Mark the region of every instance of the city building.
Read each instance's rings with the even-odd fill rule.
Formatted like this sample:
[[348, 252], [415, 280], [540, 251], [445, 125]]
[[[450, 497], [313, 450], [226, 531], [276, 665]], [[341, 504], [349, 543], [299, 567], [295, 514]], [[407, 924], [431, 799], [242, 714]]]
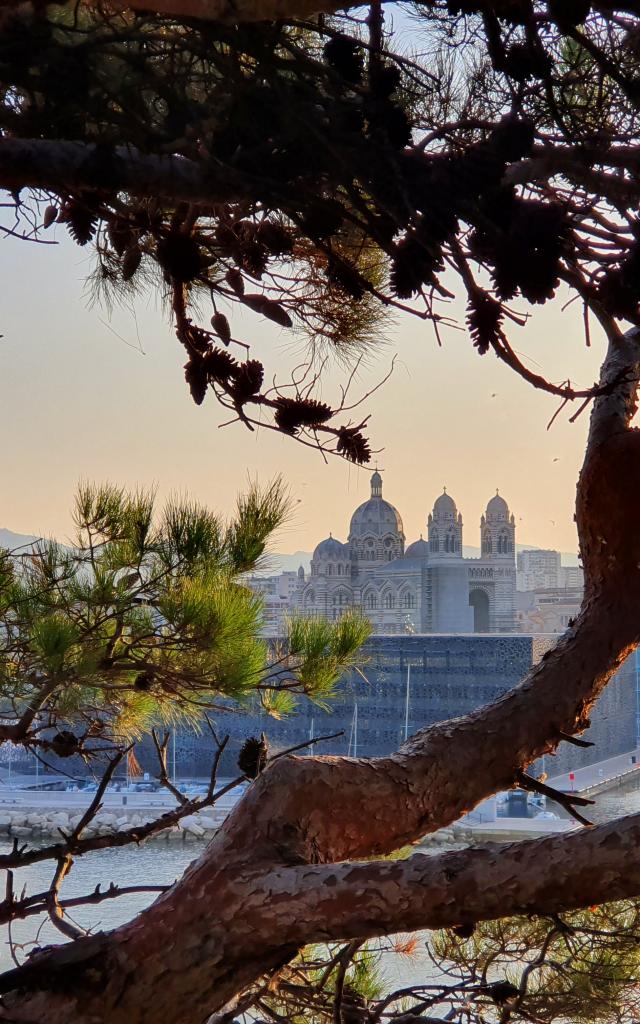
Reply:
[[517, 569], [516, 578], [516, 583], [518, 591], [534, 591], [563, 588], [583, 588], [584, 576], [582, 566], [563, 566], [560, 552], [546, 549], [529, 549], [518, 552], [516, 562]]
[[579, 612], [583, 596], [582, 586], [574, 587], [566, 587], [539, 589], [516, 593], [515, 619], [518, 630], [525, 633], [551, 634], [564, 632], [577, 616]]
[[371, 477], [371, 497], [353, 512], [346, 543], [331, 535], [314, 548], [310, 574], [302, 580], [294, 599], [300, 613], [336, 619], [348, 608], [360, 608], [372, 622], [375, 633], [483, 633], [506, 632], [515, 628], [516, 565], [515, 558], [515, 520], [505, 500], [496, 491], [479, 520], [480, 558], [463, 558], [463, 520], [453, 498], [445, 490], [437, 499], [426, 523], [427, 535], [406, 546], [402, 519], [397, 509], [382, 496], [382, 477], [377, 470]]
[[272, 576], [254, 576], [249, 579], [248, 583], [252, 590], [261, 597], [263, 603], [262, 620], [262, 631], [263, 635], [272, 637], [281, 636], [286, 633], [286, 620], [299, 605], [298, 594], [304, 582], [304, 571], [302, 567], [298, 572], [288, 571]]

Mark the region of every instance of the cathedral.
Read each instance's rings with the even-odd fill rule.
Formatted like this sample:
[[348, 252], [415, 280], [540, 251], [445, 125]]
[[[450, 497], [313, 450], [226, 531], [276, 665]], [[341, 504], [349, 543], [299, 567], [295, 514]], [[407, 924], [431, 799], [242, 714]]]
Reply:
[[462, 518], [452, 497], [444, 491], [437, 499], [427, 521], [427, 540], [421, 538], [406, 546], [401, 516], [395, 507], [382, 497], [382, 478], [376, 470], [371, 477], [371, 496], [352, 515], [347, 543], [342, 543], [331, 535], [315, 547], [308, 576], [300, 569], [295, 602], [304, 614], [338, 618], [347, 608], [361, 608], [371, 621], [376, 633], [499, 633], [513, 631], [516, 582], [515, 521], [505, 500], [498, 493], [490, 499], [480, 522], [480, 558], [464, 558], [462, 551]]

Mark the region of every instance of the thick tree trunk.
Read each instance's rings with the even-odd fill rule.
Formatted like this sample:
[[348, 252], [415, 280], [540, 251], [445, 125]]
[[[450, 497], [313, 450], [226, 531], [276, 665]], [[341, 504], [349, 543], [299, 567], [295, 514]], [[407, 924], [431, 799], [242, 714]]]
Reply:
[[542, 753], [554, 751], [563, 734], [579, 732], [587, 726], [589, 709], [617, 667], [640, 638], [640, 532], [636, 529], [640, 488], [640, 434], [630, 427], [640, 372], [640, 346], [635, 332], [613, 338], [600, 380], [609, 390], [594, 403], [587, 451], [578, 489], [577, 516], [586, 576], [585, 602], [578, 621], [524, 681], [500, 700], [465, 717], [423, 729], [391, 757], [368, 759], [292, 757], [277, 760], [252, 786], [207, 850], [177, 885], [137, 919], [116, 931], [34, 956], [23, 969], [0, 978], [0, 1020], [60, 1024], [156, 1024], [159, 1012], [170, 1024], [198, 1024], [262, 974], [278, 967], [306, 942], [369, 936], [401, 930], [465, 923], [514, 913], [549, 912], [640, 893], [640, 869], [634, 861], [640, 820], [633, 818], [576, 835], [523, 844], [391, 863], [343, 863], [353, 858], [384, 854], [454, 820], [488, 794], [512, 785], [518, 773]]

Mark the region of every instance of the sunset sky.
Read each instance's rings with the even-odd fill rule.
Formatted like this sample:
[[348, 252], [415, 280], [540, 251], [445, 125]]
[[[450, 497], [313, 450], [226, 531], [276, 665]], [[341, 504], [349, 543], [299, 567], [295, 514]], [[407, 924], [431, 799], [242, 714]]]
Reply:
[[[267, 431], [251, 434], [239, 425], [218, 429], [226, 415], [211, 395], [199, 409], [192, 403], [181, 372], [185, 357], [153, 295], [138, 299], [135, 312], [89, 307], [83, 282], [90, 268], [90, 253], [67, 242], [62, 228], [56, 228], [59, 247], [5, 241], [2, 248], [4, 301], [0, 329], [0, 366], [2, 385], [3, 487], [0, 502], [0, 525], [21, 533], [50, 534], [63, 539], [71, 533], [70, 500], [78, 478], [157, 486], [161, 495], [184, 491], [226, 513], [249, 475], [266, 481], [279, 471], [288, 478], [295, 502], [295, 514], [274, 545], [280, 551], [308, 550], [330, 532], [345, 541], [351, 510], [368, 496], [370, 470], [360, 470], [332, 457], [326, 465], [317, 453]], [[400, 509], [408, 541], [424, 532], [427, 513], [445, 485], [464, 517], [464, 543], [477, 545], [481, 510], [498, 487], [516, 516], [518, 541], [570, 551], [577, 548], [572, 505], [588, 420], [588, 412], [569, 425], [570, 410], [545, 429], [559, 402], [532, 389], [490, 355], [478, 357], [465, 331], [444, 330], [440, 349], [430, 326], [405, 314], [388, 325], [388, 344], [373, 352], [369, 366], [361, 370], [352, 394], [364, 393], [387, 373], [396, 355], [392, 377], [361, 409], [371, 413], [370, 433], [384, 477], [384, 496]], [[602, 354], [602, 339], [594, 326], [592, 349], [586, 350], [578, 304], [561, 311], [562, 299], [537, 313], [526, 329], [510, 328], [511, 343], [535, 370], [583, 385], [593, 383]], [[250, 313], [235, 330], [282, 380], [304, 351], [301, 340]], [[347, 372], [335, 365], [325, 377], [323, 395], [332, 401]], [[451, 313], [463, 323], [463, 304], [452, 304]], [[211, 310], [203, 310], [205, 325]]]

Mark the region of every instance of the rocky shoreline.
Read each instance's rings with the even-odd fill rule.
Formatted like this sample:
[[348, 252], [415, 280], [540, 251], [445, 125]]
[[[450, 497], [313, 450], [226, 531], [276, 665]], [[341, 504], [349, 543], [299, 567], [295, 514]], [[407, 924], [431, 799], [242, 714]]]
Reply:
[[[70, 833], [81, 819], [83, 810], [75, 807], [69, 810], [59, 809], [0, 809], [0, 836], [23, 839], [34, 838], [60, 838], [60, 831]], [[146, 809], [124, 808], [102, 809], [83, 831], [84, 837], [108, 835], [129, 830], [134, 827], [144, 825], [156, 819], [162, 812], [162, 808]], [[220, 825], [221, 815], [213, 816], [212, 809], [208, 808], [202, 812], [187, 816], [178, 823], [149, 838], [155, 841], [161, 839], [169, 840], [210, 839]]]
[[[0, 807], [0, 842], [2, 837], [23, 839], [60, 839], [60, 832], [70, 833], [81, 819], [85, 809], [76, 805], [72, 807]], [[109, 835], [147, 824], [168, 811], [170, 807], [107, 807], [102, 808], [82, 832], [85, 837]], [[186, 816], [177, 823], [150, 837], [148, 841], [208, 840], [214, 835], [229, 809], [206, 808], [200, 812]], [[455, 825], [423, 837], [420, 847], [466, 846], [471, 839], [472, 831], [460, 825]]]

